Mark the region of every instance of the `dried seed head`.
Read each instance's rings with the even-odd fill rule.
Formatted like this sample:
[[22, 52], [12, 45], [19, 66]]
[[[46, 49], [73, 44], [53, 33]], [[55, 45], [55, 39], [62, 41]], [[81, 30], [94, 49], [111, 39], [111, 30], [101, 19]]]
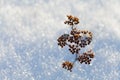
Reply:
[[73, 63], [69, 62], [70, 61], [65, 61], [64, 63], [63, 61], [62, 67], [70, 71], [71, 72], [73, 67]]
[[77, 60], [82, 64], [82, 63], [89, 64], [90, 64], [92, 58], [94, 58], [94, 54], [90, 52], [93, 52], [91, 51], [92, 50], [88, 51], [79, 56]]
[[68, 20], [63, 23], [67, 24], [71, 26], [76, 25], [79, 23], [79, 19], [78, 18], [71, 15], [67, 15]]
[[[94, 54], [93, 54], [92, 50], [87, 51], [80, 55], [79, 52], [80, 50], [91, 43], [92, 39], [92, 34], [93, 36], [92, 32], [90, 32], [86, 30], [80, 30], [76, 28], [74, 27], [76, 27], [75, 24], [76, 26], [79, 22], [79, 19], [78, 18], [71, 15], [67, 15], [68, 20], [67, 20], [63, 23], [66, 24], [70, 26], [72, 30], [71, 30], [70, 34], [64, 34], [60, 36], [57, 40], [58, 41], [58, 45], [62, 47], [63, 48], [64, 46], [68, 46], [69, 48], [70, 53], [72, 54], [76, 54], [76, 56], [75, 61], [79, 61], [82, 65], [82, 63], [89, 64], [90, 64], [92, 58], [94, 58]], [[73, 66], [74, 62], [72, 63], [68, 61], [65, 61], [62, 65], [62, 67], [70, 71], [72, 71]]]
[[73, 16], [71, 15], [67, 15], [67, 17], [69, 20], [73, 19]]

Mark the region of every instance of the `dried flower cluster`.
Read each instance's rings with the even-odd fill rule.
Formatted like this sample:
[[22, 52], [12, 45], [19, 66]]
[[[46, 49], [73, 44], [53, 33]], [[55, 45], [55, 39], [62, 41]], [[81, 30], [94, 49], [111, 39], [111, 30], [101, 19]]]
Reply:
[[75, 25], [79, 23], [79, 19], [76, 17], [71, 16], [73, 15], [67, 15], [68, 20], [67, 20], [63, 23], [70, 25]]
[[82, 63], [89, 64], [90, 64], [92, 58], [94, 58], [94, 55], [92, 51], [91, 50], [89, 51], [84, 53], [77, 58], [78, 61], [82, 64]]
[[62, 65], [62, 67], [68, 70], [72, 71], [73, 65], [71, 62], [67, 61], [65, 61]]
[[80, 54], [80, 50], [91, 43], [92, 39], [92, 33], [86, 30], [80, 30], [75, 27], [75, 24], [76, 26], [79, 22], [79, 19], [78, 18], [71, 15], [67, 15], [68, 21], [67, 19], [64, 23], [69, 25], [70, 27], [71, 25], [71, 30], [69, 34], [64, 34], [60, 36], [57, 40], [58, 41], [58, 45], [62, 47], [62, 48], [67, 45], [69, 48], [70, 53], [75, 54], [76, 56], [75, 61], [72, 63], [68, 61], [67, 61], [62, 64], [63, 68], [67, 69], [68, 70], [72, 71], [73, 66], [74, 62], [79, 61], [82, 65], [82, 63], [89, 64], [90, 64], [92, 58], [94, 58], [94, 52], [93, 54], [92, 50], [85, 52], [82, 54]]

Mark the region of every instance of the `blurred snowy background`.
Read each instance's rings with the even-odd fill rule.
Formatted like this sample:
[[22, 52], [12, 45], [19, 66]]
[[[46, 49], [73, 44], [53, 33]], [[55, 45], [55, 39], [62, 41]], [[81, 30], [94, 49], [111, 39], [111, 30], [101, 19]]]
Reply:
[[[0, 80], [120, 80], [120, 0], [0, 0]], [[69, 32], [70, 28], [63, 24], [66, 19], [66, 14], [71, 14], [80, 18], [80, 23], [78, 26], [79, 29], [83, 29], [91, 31], [94, 35], [93, 40], [90, 47], [92, 48], [95, 53], [95, 57], [91, 65], [82, 65], [76, 63], [74, 67], [72, 73], [62, 68], [61, 65], [64, 60], [70, 60], [71, 57], [68, 50], [58, 47], [57, 42], [57, 38], [62, 34]]]

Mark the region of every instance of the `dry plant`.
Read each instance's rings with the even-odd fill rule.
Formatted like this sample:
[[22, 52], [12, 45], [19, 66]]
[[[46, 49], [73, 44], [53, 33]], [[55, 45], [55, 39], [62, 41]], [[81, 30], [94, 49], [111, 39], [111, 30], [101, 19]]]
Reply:
[[92, 33], [86, 30], [80, 30], [76, 28], [76, 25], [79, 24], [79, 20], [78, 18], [71, 15], [67, 15], [68, 20], [67, 20], [63, 23], [66, 24], [70, 26], [71, 28], [71, 30], [69, 34], [64, 34], [60, 36], [57, 40], [58, 41], [58, 45], [61, 46], [62, 49], [64, 46], [68, 46], [69, 48], [70, 53], [74, 55], [76, 55], [74, 62], [72, 62], [66, 61], [62, 63], [62, 67], [70, 71], [71, 72], [75, 62], [77, 61], [82, 64], [82, 63], [89, 64], [90, 64], [92, 58], [94, 58], [94, 54], [92, 50], [90, 49], [89, 51], [82, 53], [80, 53], [80, 51], [83, 47], [84, 48], [91, 43], [92, 39]]

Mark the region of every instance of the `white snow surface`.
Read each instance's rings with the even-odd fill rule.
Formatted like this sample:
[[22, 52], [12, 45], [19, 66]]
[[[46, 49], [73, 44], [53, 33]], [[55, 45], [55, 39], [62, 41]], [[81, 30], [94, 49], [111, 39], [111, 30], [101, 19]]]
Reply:
[[[120, 80], [120, 0], [0, 0], [0, 80]], [[73, 57], [66, 48], [62, 49], [57, 45], [57, 38], [61, 35], [70, 31], [69, 27], [68, 27], [64, 23], [68, 14], [76, 16], [80, 18], [80, 24], [76, 27], [83, 30], [90, 30], [93, 34], [93, 40], [89, 47], [92, 48], [95, 53], [95, 57], [92, 61], [91, 65], [80, 64], [76, 62], [72, 72], [70, 72], [62, 68], [61, 65], [63, 61], [68, 60], [72, 61]]]

